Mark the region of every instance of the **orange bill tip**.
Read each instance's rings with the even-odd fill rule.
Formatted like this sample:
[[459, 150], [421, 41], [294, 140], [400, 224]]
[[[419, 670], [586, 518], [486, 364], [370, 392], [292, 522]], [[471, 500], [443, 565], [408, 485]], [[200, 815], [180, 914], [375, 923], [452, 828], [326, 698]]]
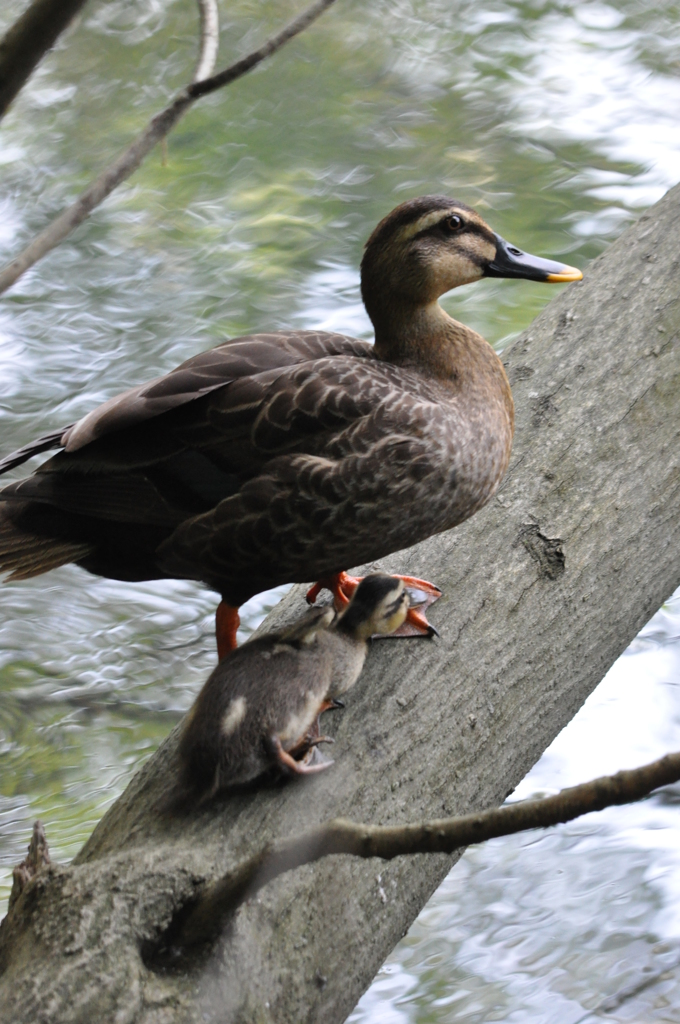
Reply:
[[553, 283], [572, 282], [581, 280], [584, 277], [582, 271], [576, 268], [564, 265], [558, 273], [549, 273], [546, 278], [546, 282]]

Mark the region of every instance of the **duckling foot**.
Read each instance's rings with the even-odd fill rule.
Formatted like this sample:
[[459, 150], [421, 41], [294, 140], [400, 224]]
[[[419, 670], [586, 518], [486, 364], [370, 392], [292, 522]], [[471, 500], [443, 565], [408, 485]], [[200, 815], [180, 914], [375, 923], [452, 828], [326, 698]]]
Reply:
[[240, 625], [240, 618], [238, 609], [221, 601], [217, 608], [215, 625], [218, 656], [220, 662], [233, 650], [237, 648], [237, 631]]
[[[324, 770], [334, 763], [330, 760], [310, 762], [295, 760], [290, 753], [284, 750], [277, 734], [271, 734], [267, 739], [267, 745], [269, 752], [278, 768], [287, 775], [294, 774], [298, 775], [309, 774], [314, 774]], [[320, 737], [313, 740], [313, 746], [328, 738]]]
[[329, 766], [334, 763], [332, 759], [327, 757], [318, 746], [313, 746], [305, 759], [305, 763], [313, 766], [320, 765]]
[[296, 743], [294, 747], [288, 749], [288, 753], [298, 762], [304, 760], [312, 749], [321, 743], [334, 743], [334, 739], [330, 736], [320, 735], [320, 725], [318, 717], [311, 730]]
[[329, 698], [322, 703], [317, 716], [309, 730], [288, 752], [297, 762], [316, 763], [319, 759], [318, 745], [322, 743], [334, 744], [335, 740], [331, 736], [321, 735], [321, 728], [320, 717], [325, 711], [343, 708], [346, 706], [343, 701], [333, 698]]
[[[341, 700], [333, 698], [329, 698], [323, 702], [319, 711], [319, 716], [326, 711], [345, 708], [345, 703]], [[317, 728], [319, 725], [319, 717], [317, 717]]]

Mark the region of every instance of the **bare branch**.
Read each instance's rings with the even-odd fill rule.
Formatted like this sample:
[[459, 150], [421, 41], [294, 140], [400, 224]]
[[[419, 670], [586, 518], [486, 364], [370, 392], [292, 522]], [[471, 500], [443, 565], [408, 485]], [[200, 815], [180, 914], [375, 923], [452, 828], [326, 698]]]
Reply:
[[229, 84], [249, 71], [304, 30], [335, 2], [335, 0], [318, 0], [290, 23], [279, 33], [272, 37], [259, 48], [212, 77], [193, 84], [186, 89], [187, 93], [194, 99], [207, 95]]
[[216, 0], [197, 0], [200, 16], [200, 27], [201, 39], [198, 60], [191, 83], [200, 81], [208, 77], [213, 71], [217, 56], [219, 43], [219, 15]]
[[[139, 136], [114, 162], [107, 167], [67, 210], [58, 217], [45, 229], [11, 262], [0, 271], [0, 294], [8, 289], [32, 266], [71, 233], [118, 185], [132, 174], [155, 145], [167, 135], [188, 109], [197, 99], [230, 84], [247, 73], [307, 27], [336, 0], [317, 0], [308, 9], [292, 21], [279, 33], [271, 38], [261, 47], [212, 77], [194, 82], [181, 91], [166, 108], [154, 116]], [[202, 56], [197, 73], [203, 63]]]
[[59, 35], [64, 31], [75, 15], [85, 4], [87, 0], [34, 0], [26, 10], [9, 29], [0, 42], [0, 119], [44, 55], [54, 44]]
[[392, 827], [362, 825], [340, 818], [330, 821], [298, 837], [264, 847], [220, 879], [206, 886], [196, 901], [184, 907], [176, 917], [164, 939], [164, 946], [188, 948], [206, 943], [218, 934], [228, 913], [270, 881], [282, 874], [330, 855], [347, 854], [363, 858], [376, 857], [389, 860], [399, 856], [421, 853], [451, 853], [468, 845], [530, 829], [546, 828], [609, 806], [637, 801], [656, 789], [680, 780], [680, 752], [671, 754], [638, 769], [621, 772], [563, 790], [553, 797], [524, 801], [483, 812], [452, 818]]

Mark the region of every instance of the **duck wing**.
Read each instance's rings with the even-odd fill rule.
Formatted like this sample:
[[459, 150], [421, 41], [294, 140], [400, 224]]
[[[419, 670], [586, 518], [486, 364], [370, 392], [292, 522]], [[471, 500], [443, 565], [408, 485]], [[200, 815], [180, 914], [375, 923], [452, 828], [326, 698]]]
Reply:
[[310, 331], [258, 334], [233, 339], [187, 360], [168, 373], [117, 395], [106, 401], [75, 423], [45, 435], [0, 460], [0, 476], [40, 453], [57, 448], [75, 451], [104, 436], [136, 426], [204, 396], [237, 380], [293, 365], [302, 361], [345, 352], [364, 356], [371, 349], [367, 344], [343, 335]]
[[[230, 605], [239, 605], [254, 593], [288, 581], [311, 581], [409, 545], [459, 521], [456, 505], [455, 451], [458, 439], [465, 445], [465, 429], [461, 419], [462, 437], [456, 438], [456, 406], [442, 386], [412, 370], [372, 359], [342, 355], [302, 363], [272, 377], [265, 376], [212, 395], [205, 406], [215, 436], [233, 437], [228, 454], [236, 471], [240, 445], [247, 443], [250, 467], [255, 467], [233, 492], [204, 513], [185, 520], [159, 548], [158, 561], [168, 575], [198, 577], [217, 588]], [[248, 433], [236, 436], [247, 409]]]
[[347, 352], [366, 354], [367, 345], [349, 337], [321, 332], [301, 331], [297, 332], [250, 335], [231, 340], [189, 359], [165, 375], [114, 397], [101, 405], [65, 431], [62, 441], [67, 451], [74, 451], [105, 435], [130, 428], [195, 400], [236, 381], [253, 378], [265, 373], [282, 369], [307, 360]]

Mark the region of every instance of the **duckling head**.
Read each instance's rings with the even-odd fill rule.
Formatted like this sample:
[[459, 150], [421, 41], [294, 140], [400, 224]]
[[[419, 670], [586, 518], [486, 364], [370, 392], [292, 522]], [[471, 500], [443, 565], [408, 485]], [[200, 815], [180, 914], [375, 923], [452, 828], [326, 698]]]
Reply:
[[382, 573], [374, 573], [363, 578], [356, 590], [349, 604], [338, 620], [337, 628], [357, 639], [366, 640], [373, 634], [391, 634], [405, 621], [409, 606], [409, 596], [402, 579]]
[[561, 282], [581, 280], [581, 270], [557, 262], [533, 256], [511, 245], [491, 229], [477, 212], [462, 202], [443, 196], [424, 196], [401, 203], [379, 223], [368, 240], [361, 266], [363, 300], [376, 330], [376, 342], [382, 323], [394, 321], [394, 311], [403, 321], [406, 311], [433, 308], [442, 294], [456, 287], [476, 281], [483, 277], [505, 277], [547, 282]]

